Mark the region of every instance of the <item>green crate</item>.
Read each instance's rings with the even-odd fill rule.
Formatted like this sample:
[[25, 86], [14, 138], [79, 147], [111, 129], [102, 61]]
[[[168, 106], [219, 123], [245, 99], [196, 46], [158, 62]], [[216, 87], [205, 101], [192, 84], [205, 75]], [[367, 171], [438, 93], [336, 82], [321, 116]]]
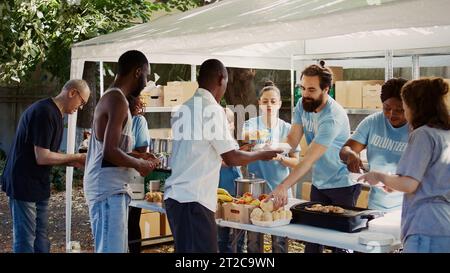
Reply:
[[171, 175], [171, 171], [169, 170], [155, 170], [145, 177], [144, 184], [145, 188], [144, 189], [145, 193], [149, 192], [149, 181], [152, 180], [160, 180], [160, 191], [163, 192], [164, 188], [165, 180]]

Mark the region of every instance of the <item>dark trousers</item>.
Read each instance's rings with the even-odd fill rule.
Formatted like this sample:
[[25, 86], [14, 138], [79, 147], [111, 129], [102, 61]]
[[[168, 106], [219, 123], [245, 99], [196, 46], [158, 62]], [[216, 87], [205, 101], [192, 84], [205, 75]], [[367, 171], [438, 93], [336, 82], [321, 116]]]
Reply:
[[200, 204], [196, 202], [181, 203], [169, 198], [165, 202], [165, 206], [168, 220], [175, 242], [175, 252], [180, 253], [218, 253], [217, 240], [217, 228], [215, 220], [215, 213]]
[[128, 241], [129, 253], [140, 253], [141, 251], [141, 242], [142, 238], [140, 226], [141, 208], [131, 207], [130, 205], [129, 209], [128, 224]]
[[[327, 205], [332, 205], [341, 206], [354, 207], [360, 194], [362, 188], [361, 184], [357, 184], [349, 187], [336, 188], [332, 189], [325, 189], [321, 190], [312, 185], [310, 197], [311, 201], [319, 202], [323, 203]], [[305, 246], [305, 253], [323, 253], [323, 246], [318, 244], [306, 243]], [[335, 252], [340, 252], [340, 250], [336, 249]]]

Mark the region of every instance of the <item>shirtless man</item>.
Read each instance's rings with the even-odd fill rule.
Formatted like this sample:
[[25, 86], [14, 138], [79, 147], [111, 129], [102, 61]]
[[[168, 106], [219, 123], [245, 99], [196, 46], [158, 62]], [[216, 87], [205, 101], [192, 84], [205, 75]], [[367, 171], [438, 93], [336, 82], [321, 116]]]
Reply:
[[128, 206], [131, 200], [127, 185], [130, 175], [130, 171], [135, 168], [143, 177], [156, 167], [158, 161], [147, 156], [137, 156], [131, 153], [132, 149], [132, 120], [126, 96], [138, 96], [146, 83], [146, 77], [149, 72], [149, 66], [147, 58], [139, 51], [132, 50], [124, 53], [119, 59], [117, 76], [114, 82], [99, 101], [95, 109], [92, 132], [87, 155], [86, 170], [84, 180], [84, 187], [86, 199], [89, 206], [89, 212], [95, 247], [95, 252], [127, 252], [128, 238], [127, 228]]

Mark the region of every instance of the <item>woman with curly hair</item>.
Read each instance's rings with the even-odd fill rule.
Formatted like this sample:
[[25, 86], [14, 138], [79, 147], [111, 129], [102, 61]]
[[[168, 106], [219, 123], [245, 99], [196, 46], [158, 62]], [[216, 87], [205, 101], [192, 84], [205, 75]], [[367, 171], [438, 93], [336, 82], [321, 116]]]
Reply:
[[402, 89], [403, 107], [405, 111], [405, 116], [412, 129], [406, 149], [397, 167], [396, 175], [390, 175], [379, 172], [370, 172], [357, 180], [364, 180], [374, 185], [380, 182], [388, 187], [405, 193], [403, 202], [401, 228], [401, 236], [405, 252], [450, 252], [450, 120], [449, 113], [444, 100], [449, 88], [442, 78], [426, 78], [408, 82]]

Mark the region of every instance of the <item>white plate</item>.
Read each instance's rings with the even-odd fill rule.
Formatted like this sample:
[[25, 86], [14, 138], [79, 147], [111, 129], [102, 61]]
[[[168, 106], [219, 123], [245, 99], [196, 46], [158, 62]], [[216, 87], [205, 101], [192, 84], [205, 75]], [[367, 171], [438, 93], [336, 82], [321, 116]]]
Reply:
[[265, 150], [269, 149], [278, 150], [282, 150], [283, 152], [281, 153], [286, 154], [287, 154], [291, 151], [292, 147], [287, 143], [272, 143], [270, 144], [256, 144], [253, 148], [254, 151]]
[[393, 235], [389, 234], [371, 232], [367, 232], [365, 233], [360, 235], [358, 238], [359, 243], [365, 245], [369, 245], [374, 246], [372, 245], [384, 246], [388, 246], [394, 243], [395, 239]]
[[364, 181], [358, 181], [358, 178], [366, 173], [357, 173], [349, 172], [349, 176], [350, 178], [354, 183], [366, 185], [370, 187], [376, 187], [383, 188], [384, 186], [385, 185], [381, 182], [378, 182], [378, 183], [374, 185], [370, 185], [368, 182]]
[[266, 227], [275, 227], [280, 226], [287, 225], [290, 223], [291, 219], [285, 219], [273, 221], [260, 221], [251, 219], [252, 224], [259, 226]]

